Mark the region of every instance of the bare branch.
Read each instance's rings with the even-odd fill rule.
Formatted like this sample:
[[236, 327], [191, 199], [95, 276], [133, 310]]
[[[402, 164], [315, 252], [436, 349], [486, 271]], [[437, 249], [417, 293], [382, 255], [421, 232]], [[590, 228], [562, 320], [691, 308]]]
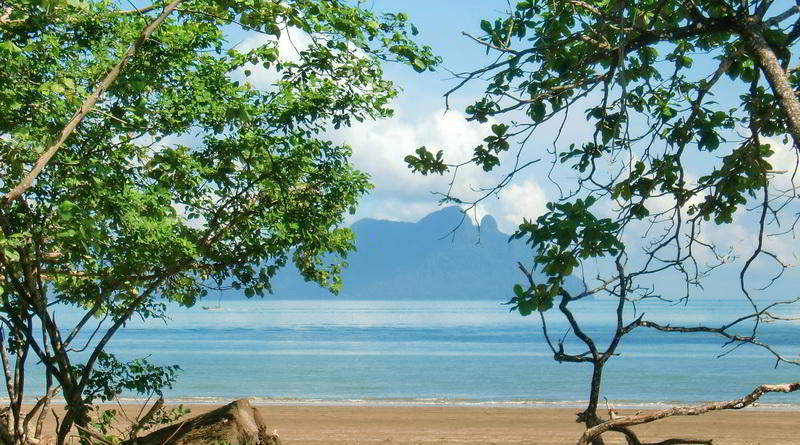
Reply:
[[2, 359], [3, 370], [6, 383], [7, 390], [9, 397], [10, 405], [13, 406], [16, 404], [16, 393], [13, 386], [13, 376], [11, 372], [8, 352], [6, 346], [4, 333], [4, 329], [0, 326], [0, 356]]
[[151, 4], [151, 5], [139, 8], [129, 10], [125, 10], [115, 11], [114, 14], [121, 15], [143, 14], [163, 7], [163, 5], [157, 4]]
[[500, 47], [493, 44], [482, 39], [476, 37], [466, 32], [462, 32], [462, 34], [477, 43], [491, 49], [498, 51], [515, 55], [519, 53], [518, 52], [508, 47]]
[[751, 405], [766, 393], [773, 392], [788, 393], [800, 390], [800, 381], [786, 384], [768, 385], [761, 385], [749, 394], [741, 398], [728, 401], [711, 403], [686, 407], [675, 407], [651, 413], [622, 417], [604, 422], [585, 431], [577, 443], [579, 445], [587, 445], [595, 438], [612, 429], [648, 423], [665, 418], [675, 416], [697, 415], [712, 411], [734, 409], [741, 409]]
[[[37, 422], [37, 432], [42, 431], [38, 424], [44, 421], [44, 417], [48, 411], [52, 399], [60, 390], [60, 386], [56, 386], [51, 388], [50, 388], [44, 396], [38, 400], [25, 417], [23, 424], [23, 430], [26, 435], [30, 437], [28, 433], [28, 427], [29, 423], [37, 413], [41, 410]], [[38, 434], [34, 434], [33, 437], [38, 439]]]
[[590, 351], [593, 359], [596, 362], [599, 358], [599, 354], [596, 346], [592, 338], [587, 335], [581, 328], [571, 311], [569, 310], [568, 305], [571, 300], [570, 296], [566, 291], [562, 291], [562, 298], [558, 308], [567, 319], [576, 337], [577, 337], [586, 344]]
[[794, 15], [800, 13], [800, 6], [796, 5], [791, 7], [782, 13], [764, 22], [765, 26], [772, 26], [778, 24], [783, 21]]
[[76, 424], [75, 427], [82, 433], [91, 437], [95, 441], [103, 445], [115, 445], [103, 436]]
[[144, 416], [139, 417], [134, 424], [130, 427], [130, 439], [135, 439], [140, 431], [145, 428], [147, 423], [151, 421], [153, 418], [164, 405], [164, 400], [161, 396], [153, 405]]
[[5, 8], [4, 8], [0, 14], [0, 25], [3, 25], [12, 22], [10, 18], [13, 11], [11, 7], [10, 6]]
[[649, 321], [640, 321], [637, 326], [647, 327], [666, 332], [689, 333], [711, 333], [719, 335], [729, 340], [729, 343], [746, 343], [761, 347], [771, 353], [776, 358], [776, 365], [781, 362], [794, 365], [800, 365], [800, 359], [789, 359], [778, 352], [770, 345], [759, 340], [753, 336], [744, 336], [730, 333], [727, 331], [731, 326], [731, 324], [718, 328], [703, 326], [690, 327], [680, 326], [663, 325]]
[[609, 16], [604, 13], [600, 10], [595, 7], [584, 1], [578, 0], [567, 0], [568, 3], [585, 10], [595, 15], [600, 18], [605, 19], [609, 19]]

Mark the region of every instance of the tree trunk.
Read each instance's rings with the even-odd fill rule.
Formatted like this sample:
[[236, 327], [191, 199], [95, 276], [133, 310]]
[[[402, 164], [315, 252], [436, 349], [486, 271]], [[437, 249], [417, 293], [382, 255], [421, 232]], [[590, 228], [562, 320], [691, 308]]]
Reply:
[[83, 399], [79, 397], [70, 402], [65, 392], [65, 399], [67, 403], [65, 415], [57, 431], [57, 445], [66, 445], [69, 434], [74, 431], [73, 428], [76, 424], [79, 428], [87, 429], [90, 421], [89, 413], [89, 407], [84, 403]]
[[[589, 403], [586, 410], [584, 411], [582, 419], [587, 429], [594, 427], [603, 421], [597, 417], [597, 408], [599, 401], [600, 390], [602, 381], [602, 373], [605, 361], [598, 360], [593, 363], [593, 372], [591, 384]], [[592, 445], [605, 445], [601, 435], [598, 435], [592, 439]]]
[[123, 445], [191, 445], [222, 443], [233, 445], [280, 445], [280, 441], [277, 435], [269, 432], [258, 410], [252, 407], [246, 399], [241, 399], [209, 412], [155, 431], [142, 437], [123, 442]]
[[792, 135], [795, 148], [800, 150], [800, 103], [790, 82], [787, 74], [782, 68], [776, 55], [765, 38], [760, 28], [760, 24], [748, 22], [741, 33], [755, 58], [761, 70], [765, 73], [771, 88], [786, 119], [787, 130]]

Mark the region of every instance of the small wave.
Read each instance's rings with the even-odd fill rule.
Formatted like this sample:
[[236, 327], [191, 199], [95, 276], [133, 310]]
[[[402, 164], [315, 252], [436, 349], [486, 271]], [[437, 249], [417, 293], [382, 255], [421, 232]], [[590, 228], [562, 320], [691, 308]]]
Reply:
[[[377, 407], [471, 407], [502, 408], [584, 408], [588, 402], [584, 400], [485, 400], [433, 397], [399, 398], [305, 398], [283, 397], [246, 397], [252, 405], [261, 406], [343, 406], [352, 407], [356, 406]], [[652, 402], [632, 401], [614, 401], [615, 408], [633, 410], [657, 410], [670, 408], [676, 406], [688, 406], [700, 404], [703, 402], [682, 403], [674, 401], [656, 401]], [[166, 404], [174, 405], [180, 404], [189, 405], [220, 405], [229, 403], [237, 397], [196, 396], [174, 397], [165, 400]], [[800, 404], [782, 403], [757, 403], [745, 409], [764, 411], [800, 411]], [[134, 398], [120, 398], [120, 404], [141, 404], [145, 400]]]
[[[239, 398], [247, 398], [254, 406], [320, 406], [333, 407], [337, 406], [354, 407], [362, 406], [369, 407], [473, 407], [496, 408], [567, 408], [583, 409], [589, 401], [582, 400], [487, 400], [435, 397], [391, 398], [306, 398], [284, 397], [244, 397], [196, 396], [178, 396], [165, 399], [166, 405], [223, 405]], [[705, 403], [699, 402], [655, 401], [651, 402], [633, 401], [613, 401], [613, 405], [619, 409], [648, 411], [665, 409], [677, 406], [690, 406]], [[800, 412], [800, 404], [786, 403], [757, 403], [745, 409], [759, 411], [781, 411]], [[124, 405], [140, 405], [146, 402], [145, 398], [127, 397], [119, 397], [119, 402]], [[23, 403], [34, 404], [40, 396], [29, 396], [24, 398]], [[57, 405], [63, 405], [64, 400], [58, 398], [52, 401]], [[0, 397], [0, 404], [8, 404], [8, 397]]]

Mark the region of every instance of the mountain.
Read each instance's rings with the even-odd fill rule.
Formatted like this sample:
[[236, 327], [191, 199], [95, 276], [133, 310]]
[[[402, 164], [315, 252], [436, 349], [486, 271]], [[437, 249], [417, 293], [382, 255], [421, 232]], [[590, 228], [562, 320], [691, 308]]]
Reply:
[[[500, 232], [493, 217], [487, 215], [480, 221], [480, 231], [468, 217], [462, 221], [463, 215], [458, 207], [448, 207], [428, 215], [414, 223], [369, 219], [363, 219], [351, 225], [356, 237], [357, 250], [348, 256], [349, 267], [342, 272], [343, 288], [338, 298], [353, 299], [484, 299], [507, 300], [511, 298], [513, 284], [525, 282], [517, 266], [518, 260], [528, 265], [532, 252], [522, 241], [508, 242], [509, 235]], [[287, 266], [273, 279], [273, 295], [280, 298], [331, 298], [330, 293], [313, 283], [305, 282], [293, 266]]]

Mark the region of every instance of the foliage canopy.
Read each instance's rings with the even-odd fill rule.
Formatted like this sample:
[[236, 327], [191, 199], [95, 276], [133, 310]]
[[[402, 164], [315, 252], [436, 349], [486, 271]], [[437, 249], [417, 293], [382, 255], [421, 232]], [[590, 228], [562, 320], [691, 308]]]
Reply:
[[[424, 174], [453, 173], [468, 162], [488, 171], [507, 166], [499, 184], [471, 200], [447, 195], [446, 200], [476, 204], [498, 192], [532, 162], [527, 158], [549, 158], [553, 164], [548, 176], [556, 196], [540, 216], [522, 222], [513, 237], [531, 244], [533, 264], [547, 276], [539, 281], [521, 264], [527, 283], [515, 287], [511, 305], [523, 315], [540, 314], [545, 335], [556, 360], [589, 363], [594, 368], [588, 408], [579, 418], [590, 428], [601, 422], [596, 412], [604, 363], [614, 355], [623, 336], [641, 327], [677, 332], [705, 332], [721, 335], [732, 349], [748, 343], [766, 348], [778, 362], [800, 364], [761, 341], [758, 334], [764, 322], [786, 321], [777, 308], [797, 301], [784, 284], [798, 277], [791, 269], [793, 238], [799, 213], [795, 180], [800, 142], [800, 82], [794, 50], [800, 37], [800, 6], [766, 0], [648, 0], [566, 1], [529, 0], [516, 2], [504, 17], [480, 22], [481, 35], [464, 34], [494, 56], [493, 62], [461, 74], [446, 98], [471, 82], [485, 81], [485, 92], [466, 108], [468, 119], [483, 122], [503, 120], [464, 163], [448, 163], [441, 152], [434, 154], [423, 147], [406, 158], [409, 167]], [[751, 310], [740, 318], [717, 326], [666, 326], [645, 318], [634, 309], [644, 299], [685, 301], [702, 291], [720, 298], [743, 298]], [[615, 331], [607, 345], [599, 345], [580, 328], [569, 304], [593, 295], [617, 299]], [[565, 344], [551, 342], [543, 313], [555, 307], [566, 317], [585, 351], [565, 351]], [[567, 275], [584, 276], [585, 291], [572, 294], [562, 286]], [[753, 235], [727, 251], [731, 233], [737, 229]], [[738, 282], [737, 288], [704, 289], [703, 284], [722, 282]]]
[[[397, 94], [394, 85], [382, 77], [382, 61], [401, 61], [422, 72], [438, 62], [428, 49], [410, 40], [417, 32], [404, 13], [379, 16], [339, 0], [240, 1], [178, 0], [125, 10], [124, 2], [75, 0], [13, 1], [0, 3], [0, 163], [0, 284], [2, 323], [9, 333], [8, 349], [16, 359], [16, 375], [10, 377], [9, 395], [16, 410], [11, 435], [19, 431], [25, 360], [30, 350], [47, 369], [48, 388], [58, 383], [69, 406], [58, 437], [62, 443], [73, 422], [87, 426], [87, 406], [99, 396], [105, 399], [125, 388], [148, 392], [154, 383], [170, 384], [173, 369], [158, 373], [146, 363], [121, 364], [103, 350], [110, 339], [131, 317], [164, 318], [167, 301], [192, 306], [211, 283], [230, 283], [252, 297], [270, 290], [270, 278], [291, 259], [307, 278], [337, 291], [340, 261], [352, 247], [352, 233], [342, 227], [343, 216], [369, 188], [368, 177], [349, 165], [350, 148], [325, 140], [324, 130], [364, 119], [390, 117], [389, 101]], [[86, 313], [76, 326], [59, 326], [53, 312], [57, 304], [78, 307]], [[77, 342], [87, 342], [89, 354], [76, 359]], [[90, 336], [82, 330], [99, 319], [103, 327]], [[294, 38], [307, 42], [295, 47]]]

